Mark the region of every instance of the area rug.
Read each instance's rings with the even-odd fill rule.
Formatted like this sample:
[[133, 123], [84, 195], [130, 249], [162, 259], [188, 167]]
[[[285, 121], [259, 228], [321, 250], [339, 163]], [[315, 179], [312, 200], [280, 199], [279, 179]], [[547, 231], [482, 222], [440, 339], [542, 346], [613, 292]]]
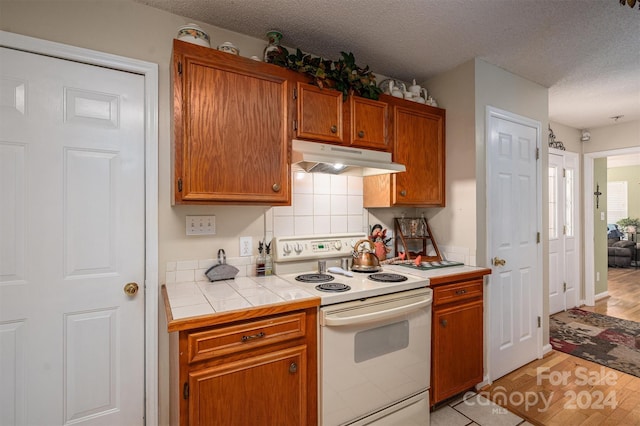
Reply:
[[639, 377], [640, 377], [640, 323], [607, 316], [575, 308], [550, 316], [550, 342], [554, 349], [572, 355]]

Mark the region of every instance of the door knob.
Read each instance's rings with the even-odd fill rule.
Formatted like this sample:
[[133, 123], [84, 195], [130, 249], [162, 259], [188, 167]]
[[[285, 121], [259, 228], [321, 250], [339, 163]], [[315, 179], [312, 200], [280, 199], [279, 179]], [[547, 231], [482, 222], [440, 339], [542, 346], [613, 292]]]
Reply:
[[492, 264], [495, 266], [503, 266], [506, 264], [506, 260], [498, 258], [499, 257], [494, 257], [492, 260]]
[[129, 282], [131, 283], [127, 283], [124, 287], [124, 293], [129, 296], [134, 297], [137, 293], [139, 288], [137, 283], [133, 282]]

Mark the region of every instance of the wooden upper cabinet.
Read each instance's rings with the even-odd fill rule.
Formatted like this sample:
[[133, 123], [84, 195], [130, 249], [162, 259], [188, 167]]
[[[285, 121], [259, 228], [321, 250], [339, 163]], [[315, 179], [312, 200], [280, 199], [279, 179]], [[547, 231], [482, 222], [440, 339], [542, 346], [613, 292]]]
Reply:
[[388, 120], [388, 104], [384, 102], [358, 97], [350, 96], [351, 128], [351, 145], [357, 147], [368, 148], [386, 151], [390, 150], [389, 140], [387, 134]]
[[298, 82], [297, 87], [297, 112], [296, 137], [302, 139], [308, 139], [314, 141], [319, 141], [344, 143], [343, 115], [343, 96], [341, 92], [329, 89], [324, 89], [308, 84]]
[[391, 147], [388, 140], [387, 129], [389, 120], [387, 103], [355, 96], [349, 96], [348, 101], [344, 101], [342, 92], [331, 89], [322, 89], [307, 83], [297, 82], [297, 111], [296, 138], [319, 142], [337, 143], [341, 145], [380, 150], [390, 152]]
[[390, 99], [392, 121], [391, 119], [394, 161], [406, 166], [406, 172], [400, 173], [365, 177], [363, 182], [364, 190], [364, 207], [419, 206], [445, 206], [445, 110], [402, 100]]
[[175, 40], [173, 54], [174, 150], [174, 201], [179, 204], [210, 204], [224, 202], [243, 204], [290, 204], [289, 130], [291, 121], [289, 87], [286, 69]]

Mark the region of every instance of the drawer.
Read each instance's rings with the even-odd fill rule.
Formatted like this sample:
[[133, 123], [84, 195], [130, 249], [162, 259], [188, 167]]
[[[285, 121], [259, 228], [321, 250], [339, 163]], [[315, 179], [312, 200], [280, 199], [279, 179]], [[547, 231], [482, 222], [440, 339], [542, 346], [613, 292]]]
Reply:
[[305, 336], [305, 329], [306, 316], [305, 312], [300, 312], [234, 325], [221, 327], [198, 332], [189, 333], [187, 338], [188, 356], [188, 362], [191, 363], [220, 356], [268, 345]]
[[452, 284], [435, 287], [433, 289], [433, 302], [434, 306], [442, 305], [470, 299], [478, 297], [482, 297], [483, 291], [483, 279], [478, 279], [476, 280], [468, 281]]

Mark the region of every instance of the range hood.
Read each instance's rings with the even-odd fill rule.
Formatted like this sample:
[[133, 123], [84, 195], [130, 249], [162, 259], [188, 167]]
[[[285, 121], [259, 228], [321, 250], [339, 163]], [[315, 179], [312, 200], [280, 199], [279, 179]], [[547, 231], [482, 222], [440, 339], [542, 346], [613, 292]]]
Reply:
[[318, 173], [339, 174], [361, 176], [367, 176], [403, 172], [407, 170], [404, 165], [392, 162], [390, 153], [357, 148], [346, 147], [320, 143], [303, 141], [293, 139], [292, 144], [292, 170], [300, 170], [310, 173]]

